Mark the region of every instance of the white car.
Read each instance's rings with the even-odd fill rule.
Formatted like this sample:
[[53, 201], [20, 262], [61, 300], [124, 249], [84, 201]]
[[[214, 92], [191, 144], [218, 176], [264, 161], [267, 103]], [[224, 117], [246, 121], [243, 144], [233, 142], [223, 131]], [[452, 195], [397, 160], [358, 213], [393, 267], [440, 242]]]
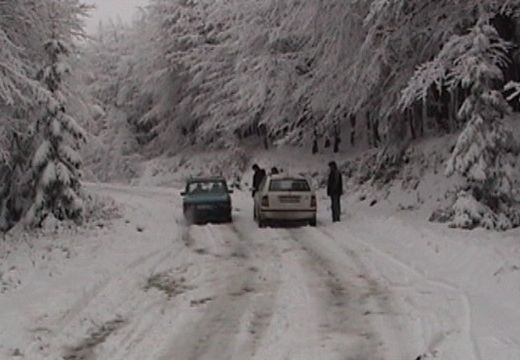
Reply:
[[305, 222], [312, 226], [316, 226], [317, 201], [315, 192], [306, 178], [290, 176], [279, 174], [281, 175], [269, 175], [263, 180], [254, 196], [254, 216], [260, 227], [265, 227], [268, 223], [275, 222]]

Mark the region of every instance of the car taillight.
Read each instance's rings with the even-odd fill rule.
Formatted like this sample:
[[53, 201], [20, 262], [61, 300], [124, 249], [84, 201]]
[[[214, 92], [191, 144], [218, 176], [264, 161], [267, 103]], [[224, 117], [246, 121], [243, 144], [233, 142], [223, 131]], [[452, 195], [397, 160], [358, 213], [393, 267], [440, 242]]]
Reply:
[[261, 202], [261, 206], [264, 207], [269, 207], [269, 199], [267, 195], [266, 195], [262, 197]]
[[317, 207], [317, 202], [316, 197], [317, 196], [313, 195], [311, 197], [311, 207], [313, 208]]

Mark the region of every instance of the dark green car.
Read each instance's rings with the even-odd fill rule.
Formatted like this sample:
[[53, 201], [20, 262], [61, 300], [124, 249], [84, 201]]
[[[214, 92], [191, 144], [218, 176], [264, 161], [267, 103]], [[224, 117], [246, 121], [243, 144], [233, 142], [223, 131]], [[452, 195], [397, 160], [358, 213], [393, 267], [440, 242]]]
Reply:
[[212, 178], [193, 178], [187, 181], [185, 190], [181, 194], [183, 197], [183, 212], [186, 219], [189, 223], [224, 222], [232, 222], [232, 203], [230, 195], [233, 192], [228, 187], [225, 179], [220, 177], [214, 177]]

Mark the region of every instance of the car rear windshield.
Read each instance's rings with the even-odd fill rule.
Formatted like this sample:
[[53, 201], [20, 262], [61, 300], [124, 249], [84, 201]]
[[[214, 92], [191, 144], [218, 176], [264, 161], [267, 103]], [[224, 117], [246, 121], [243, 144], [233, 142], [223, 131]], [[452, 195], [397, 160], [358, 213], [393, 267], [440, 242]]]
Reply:
[[308, 183], [305, 179], [272, 179], [269, 186], [269, 191], [310, 191], [310, 187]]
[[227, 193], [227, 188], [226, 183], [222, 181], [195, 181], [197, 182], [192, 182], [187, 185], [187, 192], [190, 193]]

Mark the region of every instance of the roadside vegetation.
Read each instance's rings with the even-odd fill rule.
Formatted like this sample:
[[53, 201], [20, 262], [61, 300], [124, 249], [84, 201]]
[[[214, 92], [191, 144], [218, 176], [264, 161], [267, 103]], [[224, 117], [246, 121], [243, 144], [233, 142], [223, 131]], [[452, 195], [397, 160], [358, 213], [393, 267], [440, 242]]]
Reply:
[[[206, 0], [152, 0], [132, 25], [104, 24], [94, 40], [72, 41], [82, 36], [81, 20], [89, 11], [79, 0], [54, 0], [40, 6], [26, 0], [0, 4], [6, 16], [0, 22], [5, 77], [0, 80], [0, 106], [6, 111], [0, 120], [2, 183], [0, 187], [0, 226], [4, 231], [23, 219], [36, 226], [45, 215], [82, 221], [83, 198], [80, 188], [81, 157], [75, 155], [83, 138], [87, 139], [88, 173], [95, 177], [94, 169], [108, 168], [101, 163], [109, 160], [125, 170], [126, 177], [140, 176], [135, 163], [143, 160], [175, 155], [186, 149], [226, 149], [243, 153], [242, 146], [253, 143], [259, 148], [300, 147], [310, 156], [328, 151], [347, 155], [355, 151], [376, 150], [377, 155], [368, 177], [378, 180], [402, 169], [410, 145], [435, 137], [445, 137], [450, 154], [445, 165], [445, 174], [462, 178], [444, 212], [453, 226], [468, 228], [481, 226], [502, 231], [520, 225], [517, 165], [520, 148], [512, 130], [519, 126], [514, 114], [520, 107], [517, 97], [520, 63], [518, 58], [520, 1], [475, 0], [430, 2], [383, 0], [360, 1], [236, 0], [221, 2]], [[13, 19], [24, 19], [19, 32], [13, 32]], [[61, 51], [49, 55], [49, 43]], [[58, 11], [64, 16], [50, 16]]]

